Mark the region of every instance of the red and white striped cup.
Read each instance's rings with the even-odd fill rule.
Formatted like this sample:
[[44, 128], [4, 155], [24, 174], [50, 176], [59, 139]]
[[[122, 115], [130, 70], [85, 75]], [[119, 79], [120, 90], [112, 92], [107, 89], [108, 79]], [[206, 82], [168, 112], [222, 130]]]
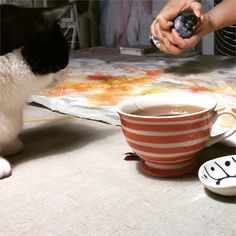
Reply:
[[[119, 103], [116, 109], [119, 115], [124, 136], [129, 145], [136, 154], [143, 160], [141, 166], [142, 170], [146, 173], [153, 176], [166, 177], [177, 176], [186, 174], [192, 171], [197, 167], [196, 162], [195, 155], [205, 147], [208, 147], [220, 141], [233, 134], [236, 130], [236, 125], [226, 132], [212, 137], [211, 134], [213, 124], [220, 115], [225, 114], [230, 114], [236, 119], [235, 113], [229, 112], [223, 112], [219, 114], [215, 111], [216, 101], [211, 97], [200, 94], [188, 92], [168, 92], [129, 98]], [[198, 106], [203, 108], [201, 111], [182, 115], [172, 116], [145, 116], [132, 114], [135, 110], [161, 105], [169, 105], [171, 104], [180, 104]]]

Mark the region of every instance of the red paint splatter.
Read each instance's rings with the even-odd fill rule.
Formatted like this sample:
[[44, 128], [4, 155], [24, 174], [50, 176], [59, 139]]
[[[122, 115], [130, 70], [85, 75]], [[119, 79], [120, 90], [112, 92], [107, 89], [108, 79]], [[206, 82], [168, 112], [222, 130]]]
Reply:
[[89, 79], [94, 80], [110, 80], [116, 78], [114, 76], [106, 75], [98, 73], [97, 74], [91, 75], [90, 74]]
[[204, 87], [196, 86], [197, 87], [192, 87], [189, 89], [193, 92], [211, 92], [212, 90], [208, 88]]
[[163, 70], [161, 69], [157, 69], [155, 70], [145, 70], [146, 74], [150, 76], [153, 76], [158, 75], [163, 73]]

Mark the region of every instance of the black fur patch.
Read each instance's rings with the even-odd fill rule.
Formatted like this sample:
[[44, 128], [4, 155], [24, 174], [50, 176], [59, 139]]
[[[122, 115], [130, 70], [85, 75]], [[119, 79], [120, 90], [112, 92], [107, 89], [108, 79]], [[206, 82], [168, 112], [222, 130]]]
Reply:
[[22, 50], [22, 54], [25, 60], [30, 67], [33, 73], [38, 74], [43, 74], [54, 73], [66, 67], [68, 63], [69, 55], [67, 42], [63, 36], [58, 26], [56, 24], [51, 32], [44, 32], [36, 34], [32, 39], [32, 40], [25, 45]]
[[39, 32], [50, 29], [49, 28], [46, 21], [43, 17], [39, 9], [31, 9], [18, 7], [11, 5], [0, 5], [0, 17], [1, 15], [0, 24], [0, 28], [1, 32], [0, 37], [1, 37], [0, 44], [0, 49], [1, 55], [11, 52], [14, 49], [20, 48], [22, 46], [30, 40]]
[[69, 53], [67, 41], [63, 36], [57, 23], [60, 18], [70, 8], [59, 8], [58, 11], [53, 9], [35, 9], [18, 7], [11, 5], [0, 5], [0, 14], [1, 18], [0, 23], [0, 53], [3, 55], [23, 46], [22, 53], [24, 58], [32, 70], [33, 73], [38, 74], [46, 74], [58, 71], [66, 67], [68, 63]]

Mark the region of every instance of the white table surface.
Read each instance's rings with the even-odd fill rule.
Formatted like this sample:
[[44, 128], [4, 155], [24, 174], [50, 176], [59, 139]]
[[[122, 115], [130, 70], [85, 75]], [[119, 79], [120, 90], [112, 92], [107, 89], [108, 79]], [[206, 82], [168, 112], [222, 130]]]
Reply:
[[[108, 125], [103, 123], [66, 116], [43, 108], [28, 105], [25, 110], [25, 126], [21, 136], [26, 148], [21, 154], [9, 158], [13, 168], [12, 176], [0, 181], [0, 199], [1, 205], [0, 236], [39, 235], [100, 235], [136, 235], [174, 236], [178, 235], [195, 236], [235, 236], [236, 228], [236, 198], [217, 195], [206, 190], [198, 179], [196, 173], [182, 177], [174, 178], [152, 178], [140, 172], [138, 161], [124, 161], [125, 153], [131, 151], [125, 141], [120, 127]], [[235, 154], [235, 148], [219, 144], [201, 152], [198, 158], [200, 163], [217, 156]]]

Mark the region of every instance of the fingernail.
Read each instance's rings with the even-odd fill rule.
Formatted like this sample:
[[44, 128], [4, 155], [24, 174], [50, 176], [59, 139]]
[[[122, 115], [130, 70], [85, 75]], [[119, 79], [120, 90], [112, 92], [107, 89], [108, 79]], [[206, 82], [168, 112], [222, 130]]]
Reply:
[[196, 11], [195, 13], [198, 18], [200, 18], [201, 14], [201, 12], [200, 11]]

